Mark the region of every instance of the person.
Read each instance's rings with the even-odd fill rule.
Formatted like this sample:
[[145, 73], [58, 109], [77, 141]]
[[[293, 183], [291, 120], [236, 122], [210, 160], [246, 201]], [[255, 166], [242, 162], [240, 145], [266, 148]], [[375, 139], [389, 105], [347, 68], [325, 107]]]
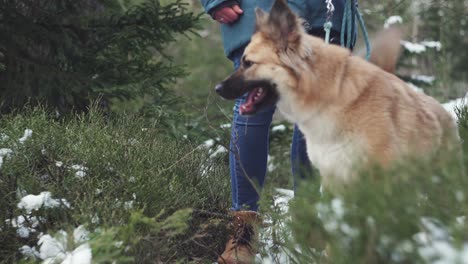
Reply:
[[[252, 263], [256, 252], [255, 245], [256, 229], [260, 222], [260, 217], [257, 212], [260, 193], [266, 176], [269, 136], [269, 130], [275, 110], [275, 106], [267, 107], [261, 110], [252, 116], [243, 116], [239, 114], [239, 107], [246, 100], [245, 96], [235, 101], [231, 134], [229, 163], [230, 163], [231, 188], [233, 225], [234, 229], [223, 253], [218, 259], [218, 263]], [[231, 0], [200, 0], [207, 13], [220, 24], [225, 54], [233, 62], [235, 70], [239, 67], [241, 58], [244, 50], [255, 30], [255, 8], [260, 8], [267, 12], [271, 9], [274, 0], [249, 1]], [[329, 17], [333, 25], [330, 36], [330, 43], [340, 45], [340, 31], [342, 23], [345, 0], [333, 0], [334, 11], [332, 16], [328, 16], [327, 0], [287, 0], [288, 4], [293, 11], [305, 21], [304, 26], [308, 33], [320, 37], [325, 38], [324, 24]], [[293, 135], [291, 149], [291, 156], [292, 172], [296, 186], [299, 179], [311, 174], [312, 170], [306, 151], [306, 145], [302, 134], [295, 125]]]

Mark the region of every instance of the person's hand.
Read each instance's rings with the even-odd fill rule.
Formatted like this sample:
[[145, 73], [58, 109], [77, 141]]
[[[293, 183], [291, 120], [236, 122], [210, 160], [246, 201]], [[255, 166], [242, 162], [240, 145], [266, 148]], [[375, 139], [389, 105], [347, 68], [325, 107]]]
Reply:
[[229, 24], [235, 22], [243, 12], [243, 11], [237, 4], [229, 7], [224, 7], [218, 10], [214, 13], [214, 19], [220, 23], [223, 24]]

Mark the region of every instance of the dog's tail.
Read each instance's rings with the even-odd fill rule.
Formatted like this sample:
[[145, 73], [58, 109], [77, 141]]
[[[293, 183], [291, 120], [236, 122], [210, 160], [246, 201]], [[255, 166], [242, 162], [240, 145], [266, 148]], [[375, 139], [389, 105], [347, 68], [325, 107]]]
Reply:
[[383, 30], [378, 33], [371, 43], [372, 43], [372, 47], [370, 59], [369, 61], [375, 65], [388, 72], [393, 74], [395, 73], [396, 65], [400, 56], [401, 52], [401, 46], [400, 41], [403, 35], [403, 31], [397, 27], [393, 26]]

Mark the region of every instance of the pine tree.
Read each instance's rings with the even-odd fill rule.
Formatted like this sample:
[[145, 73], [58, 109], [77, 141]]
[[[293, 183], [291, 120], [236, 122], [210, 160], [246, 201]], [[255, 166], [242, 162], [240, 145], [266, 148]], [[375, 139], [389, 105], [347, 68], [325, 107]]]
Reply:
[[174, 38], [176, 34], [190, 32], [194, 27], [198, 19], [192, 12], [188, 12], [185, 5], [179, 1], [164, 6], [158, 0], [146, 0], [126, 8], [123, 1], [101, 0], [64, 0], [60, 1], [44, 0], [0, 0], [0, 112], [9, 112], [27, 105], [44, 104], [51, 108], [62, 112], [72, 110], [84, 111], [92, 100], [99, 98], [104, 102], [117, 98], [124, 100], [150, 95], [156, 101], [164, 104], [164, 96], [167, 92], [167, 85], [183, 72], [181, 68], [171, 65], [169, 56], [164, 55], [164, 49]]

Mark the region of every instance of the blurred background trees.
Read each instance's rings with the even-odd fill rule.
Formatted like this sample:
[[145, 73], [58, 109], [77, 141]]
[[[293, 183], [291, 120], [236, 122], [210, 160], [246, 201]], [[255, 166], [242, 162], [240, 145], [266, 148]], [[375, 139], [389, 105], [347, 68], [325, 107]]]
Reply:
[[104, 107], [108, 107], [112, 100], [128, 101], [137, 98], [150, 98], [151, 104], [160, 105], [170, 102], [167, 89], [169, 83], [182, 74], [182, 69], [171, 64], [170, 59], [164, 52], [164, 48], [173, 41], [175, 34], [187, 32], [193, 29], [198, 18], [178, 0], [162, 6], [159, 1], [151, 0], [146, 1], [74, 0], [55, 1], [45, 0], [32, 1], [26, 0], [0, 0], [0, 113], [22, 108], [26, 104], [44, 104], [59, 112], [65, 112], [70, 110], [85, 111], [92, 100], [99, 98]]
[[425, 92], [443, 101], [464, 95], [467, 91], [468, 71], [466, 62], [468, 62], [468, 50], [465, 48], [468, 44], [467, 26], [468, 2], [453, 0], [421, 0], [413, 1], [398, 0], [394, 1], [360, 1], [361, 8], [364, 12], [367, 26], [373, 32], [381, 29], [388, 17], [397, 16], [401, 17], [401, 24], [405, 31], [404, 52], [401, 60], [399, 73], [405, 80], [423, 88]]
[[[20, 108], [27, 104], [45, 104], [61, 113], [70, 109], [85, 110], [90, 101], [101, 97], [101, 104], [114, 112], [149, 112], [164, 115], [171, 111], [178, 114], [182, 125], [174, 130], [198, 128], [203, 131], [210, 122], [215, 124], [230, 123], [232, 102], [221, 101], [213, 92], [213, 86], [233, 70], [231, 62], [225, 58], [220, 37], [219, 25], [207, 15], [198, 16], [203, 10], [198, 0], [187, 0], [183, 3], [177, 0], [108, 0], [54, 1], [0, 0], [0, 112], [6, 112]], [[399, 76], [419, 87], [442, 102], [465, 94], [467, 90], [468, 54], [467, 18], [468, 2], [456, 0], [426, 0], [410, 1], [404, 0], [378, 1], [360, 0], [359, 6], [371, 36], [383, 27], [389, 16], [399, 16], [406, 33], [404, 46], [419, 47], [419, 51], [406, 48], [403, 54], [398, 72]], [[364, 44], [359, 36], [357, 49]]]

